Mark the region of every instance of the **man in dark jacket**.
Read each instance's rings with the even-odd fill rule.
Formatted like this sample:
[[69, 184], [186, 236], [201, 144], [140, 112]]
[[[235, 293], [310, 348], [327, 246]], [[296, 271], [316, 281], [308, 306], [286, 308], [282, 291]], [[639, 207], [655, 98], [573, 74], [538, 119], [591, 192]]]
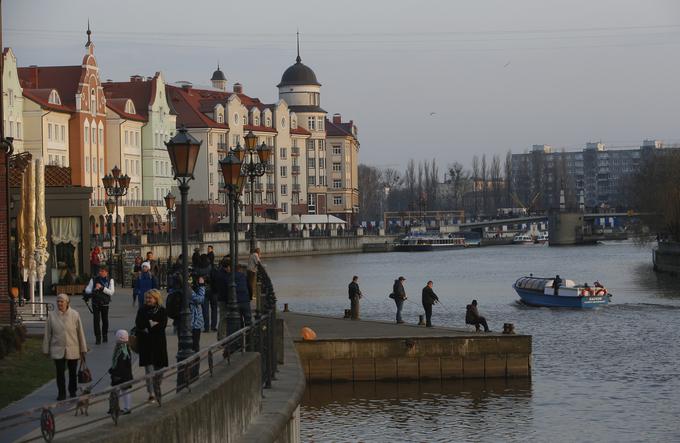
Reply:
[[434, 292], [432, 288], [433, 286], [433, 281], [428, 281], [426, 286], [422, 289], [422, 303], [425, 311], [426, 319], [426, 327], [432, 327], [431, 319], [432, 315], [432, 305], [439, 301], [438, 296]]
[[86, 301], [92, 300], [93, 325], [97, 346], [102, 342], [107, 343], [108, 327], [108, 315], [110, 302], [115, 290], [114, 280], [109, 277], [107, 266], [101, 266], [98, 270], [98, 274], [91, 279], [85, 289], [84, 300]]
[[402, 275], [394, 282], [392, 295], [395, 301], [396, 306], [397, 310], [396, 315], [396, 323], [400, 324], [404, 322], [401, 314], [404, 302], [407, 298], [403, 284], [406, 280]]
[[359, 306], [359, 300], [362, 296], [358, 283], [358, 276], [355, 275], [349, 285], [348, 290], [349, 298], [351, 302], [351, 320], [358, 320], [359, 318], [360, 307]]
[[214, 264], [215, 257], [214, 253], [214, 249], [212, 245], [209, 245], [207, 249], [208, 249], [207, 256], [211, 267], [214, 267], [215, 263]]
[[471, 304], [467, 305], [466, 310], [466, 324], [475, 325], [477, 333], [480, 329], [481, 324], [484, 328], [484, 332], [490, 332], [487, 322], [485, 318], [479, 314], [477, 307], [477, 301], [473, 299]]

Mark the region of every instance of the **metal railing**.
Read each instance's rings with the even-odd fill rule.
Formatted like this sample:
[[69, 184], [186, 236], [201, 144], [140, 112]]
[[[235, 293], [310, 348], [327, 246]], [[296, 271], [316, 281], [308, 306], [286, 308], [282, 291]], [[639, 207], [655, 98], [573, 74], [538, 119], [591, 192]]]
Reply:
[[[57, 433], [61, 434], [80, 429], [100, 421], [102, 417], [80, 415], [82, 421], [63, 428], [56, 423], [59, 418], [71, 417], [83, 407], [88, 408], [104, 402], [108, 403], [110, 417], [117, 426], [120, 413], [119, 398], [123, 395], [147, 388], [147, 382], [151, 384], [158, 407], [163, 407], [167, 398], [172, 398], [183, 390], [188, 390], [202, 378], [213, 376], [216, 369], [221, 365], [230, 365], [233, 356], [247, 352], [258, 352], [261, 357], [261, 385], [263, 389], [271, 388], [277, 368], [277, 358], [275, 349], [276, 317], [276, 298], [271, 280], [263, 267], [259, 265], [257, 277], [263, 299], [264, 313], [256, 311], [253, 323], [196, 353], [189, 358], [130, 381], [96, 392], [84, 394], [75, 398], [46, 404], [6, 416], [0, 417], [0, 434], [13, 427], [32, 424], [39, 428], [43, 439], [48, 442], [52, 441]], [[150, 404], [146, 400], [132, 405], [132, 411]], [[177, 382], [163, 384], [163, 381], [171, 378]]]

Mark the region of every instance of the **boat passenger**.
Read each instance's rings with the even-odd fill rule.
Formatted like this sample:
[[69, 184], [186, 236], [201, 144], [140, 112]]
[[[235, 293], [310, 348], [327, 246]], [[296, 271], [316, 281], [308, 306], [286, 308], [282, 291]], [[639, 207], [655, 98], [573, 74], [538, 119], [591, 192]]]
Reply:
[[604, 287], [599, 281], [595, 281], [594, 283], [594, 287], [597, 288], [604, 288]]
[[556, 275], [555, 279], [554, 279], [552, 287], [553, 287], [555, 296], [559, 295], [559, 288], [562, 284], [563, 282], [559, 275]]

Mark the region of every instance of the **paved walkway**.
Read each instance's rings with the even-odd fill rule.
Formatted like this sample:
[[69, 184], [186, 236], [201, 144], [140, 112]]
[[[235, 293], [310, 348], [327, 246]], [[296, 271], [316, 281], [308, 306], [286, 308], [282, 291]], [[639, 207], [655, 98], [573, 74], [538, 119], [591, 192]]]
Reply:
[[[109, 335], [108, 342], [96, 346], [92, 324], [92, 317], [81, 297], [71, 297], [71, 307], [79, 312], [84, 325], [89, 351], [87, 355], [87, 362], [92, 373], [94, 382], [104, 376], [94, 390], [96, 392], [110, 387], [110, 378], [107, 373], [110, 366], [115, 342], [115, 331], [119, 329], [130, 330], [134, 325], [137, 308], [132, 306], [132, 290], [128, 288], [117, 288], [110, 306], [109, 319]], [[57, 391], [55, 380], [52, 380], [23, 399], [0, 410], [0, 417], [16, 413], [56, 401]], [[99, 417], [110, 420], [106, 413], [108, 409], [108, 400], [89, 407], [89, 417], [74, 417], [73, 413], [56, 416], [56, 429], [62, 429]], [[0, 436], [0, 442], [20, 441], [40, 435], [36, 427], [39, 423], [15, 427], [2, 432]], [[177, 338], [172, 332], [171, 319], [166, 330], [169, 362], [174, 363], [177, 350]], [[133, 408], [145, 402], [148, 396], [144, 388], [133, 393]], [[216, 333], [202, 333], [201, 342], [202, 347], [216, 342]], [[133, 362], [133, 377], [144, 376], [144, 369], [139, 367], [138, 356], [134, 353]], [[168, 380], [163, 385], [163, 391], [171, 390], [175, 380]], [[119, 420], [124, 421], [139, 414], [135, 409], [130, 416], [123, 416]], [[55, 303], [56, 297], [46, 297], [47, 302]]]
[[369, 338], [390, 338], [421, 337], [425, 336], [436, 337], [469, 336], [489, 335], [493, 336], [502, 335], [497, 333], [476, 333], [473, 326], [469, 329], [461, 328], [451, 328], [437, 327], [429, 328], [412, 324], [398, 324], [391, 322], [369, 320], [353, 320], [319, 315], [288, 312], [280, 312], [278, 315], [285, 320], [293, 338], [298, 340], [301, 335], [300, 331], [302, 327], [310, 327], [317, 335], [317, 339]]

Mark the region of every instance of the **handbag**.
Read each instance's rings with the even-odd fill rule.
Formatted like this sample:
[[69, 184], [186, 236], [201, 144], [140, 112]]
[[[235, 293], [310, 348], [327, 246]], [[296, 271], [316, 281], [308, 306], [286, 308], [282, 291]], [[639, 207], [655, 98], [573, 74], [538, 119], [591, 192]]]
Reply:
[[79, 369], [77, 374], [78, 382], [78, 383], [83, 384], [91, 383], [92, 379], [92, 377], [91, 372], [87, 366], [87, 365], [84, 360], [81, 360]]
[[391, 293], [387, 296], [392, 299], [396, 299], [396, 295], [393, 293]]
[[136, 327], [133, 327], [130, 331], [128, 339], [128, 345], [131, 350], [136, 353], [139, 353], [138, 346], [138, 340]]

